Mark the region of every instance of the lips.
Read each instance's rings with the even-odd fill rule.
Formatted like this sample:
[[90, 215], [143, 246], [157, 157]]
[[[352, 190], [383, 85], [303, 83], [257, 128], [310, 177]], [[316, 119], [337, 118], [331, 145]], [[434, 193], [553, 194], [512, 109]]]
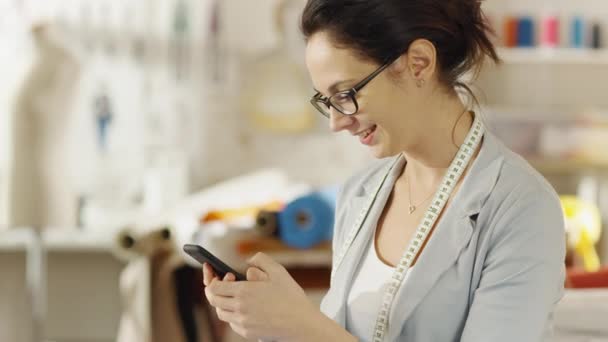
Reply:
[[367, 129], [359, 132], [353, 135], [358, 136], [362, 138], [365, 138], [375, 131], [375, 130], [377, 126], [375, 124]]
[[373, 144], [374, 140], [374, 134], [376, 131], [377, 126], [375, 125], [365, 130], [360, 132], [358, 135], [359, 139], [362, 144], [370, 146]]

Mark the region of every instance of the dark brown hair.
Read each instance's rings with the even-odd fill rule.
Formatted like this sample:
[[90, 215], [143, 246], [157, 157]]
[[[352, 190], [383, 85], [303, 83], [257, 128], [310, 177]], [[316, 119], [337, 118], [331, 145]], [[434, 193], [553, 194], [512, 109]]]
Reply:
[[320, 31], [328, 32], [336, 46], [352, 48], [362, 58], [381, 64], [391, 60], [406, 52], [412, 42], [418, 39], [426, 39], [433, 43], [437, 52], [440, 82], [450, 88], [460, 88], [475, 98], [470, 88], [460, 80], [466, 72], [472, 71], [474, 76], [478, 74], [486, 56], [496, 63], [500, 61], [490, 37], [493, 33], [481, 8], [481, 0], [308, 0], [301, 19], [301, 29], [306, 39]]

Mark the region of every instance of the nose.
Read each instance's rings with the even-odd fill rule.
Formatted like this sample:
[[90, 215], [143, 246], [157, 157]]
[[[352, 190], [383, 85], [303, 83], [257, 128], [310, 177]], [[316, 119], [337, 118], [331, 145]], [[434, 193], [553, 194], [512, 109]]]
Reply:
[[355, 118], [351, 115], [345, 115], [336, 110], [335, 108], [331, 107], [330, 110], [330, 118], [329, 122], [330, 124], [330, 128], [332, 132], [339, 132], [346, 129], [351, 126], [355, 123]]

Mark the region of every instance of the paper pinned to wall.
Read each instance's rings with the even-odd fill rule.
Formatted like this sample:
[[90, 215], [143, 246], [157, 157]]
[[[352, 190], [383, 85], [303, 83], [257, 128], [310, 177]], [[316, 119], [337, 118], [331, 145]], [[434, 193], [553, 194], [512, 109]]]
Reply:
[[298, 50], [291, 33], [296, 25], [295, 19], [288, 14], [300, 11], [297, 0], [284, 0], [279, 2], [273, 10], [275, 26], [274, 30], [278, 35], [278, 45], [268, 53], [262, 55], [246, 63], [243, 68], [242, 111], [247, 114], [255, 127], [279, 133], [303, 133], [313, 129], [318, 119], [309, 102], [310, 91], [312, 85], [304, 67], [300, 62], [299, 58], [295, 58], [292, 50]]

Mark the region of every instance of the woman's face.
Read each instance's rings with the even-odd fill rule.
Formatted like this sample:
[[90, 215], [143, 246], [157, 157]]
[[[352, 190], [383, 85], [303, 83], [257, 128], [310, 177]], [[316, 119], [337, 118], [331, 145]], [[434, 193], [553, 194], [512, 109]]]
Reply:
[[[354, 115], [344, 115], [332, 107], [330, 111], [330, 128], [335, 132], [346, 131], [354, 136], [358, 142], [369, 147], [376, 158], [382, 158], [396, 155], [418, 140], [415, 136], [420, 135], [423, 127], [418, 119], [420, 114], [418, 101], [415, 96], [416, 88], [414, 79], [410, 75], [404, 58], [400, 58], [388, 68], [378, 75], [355, 96], [360, 110]], [[379, 65], [360, 59], [349, 49], [335, 47], [327, 33], [319, 32], [310, 37], [306, 49], [306, 62], [315, 90], [319, 91], [323, 96], [328, 97], [338, 92], [350, 89], [377, 69]]]

